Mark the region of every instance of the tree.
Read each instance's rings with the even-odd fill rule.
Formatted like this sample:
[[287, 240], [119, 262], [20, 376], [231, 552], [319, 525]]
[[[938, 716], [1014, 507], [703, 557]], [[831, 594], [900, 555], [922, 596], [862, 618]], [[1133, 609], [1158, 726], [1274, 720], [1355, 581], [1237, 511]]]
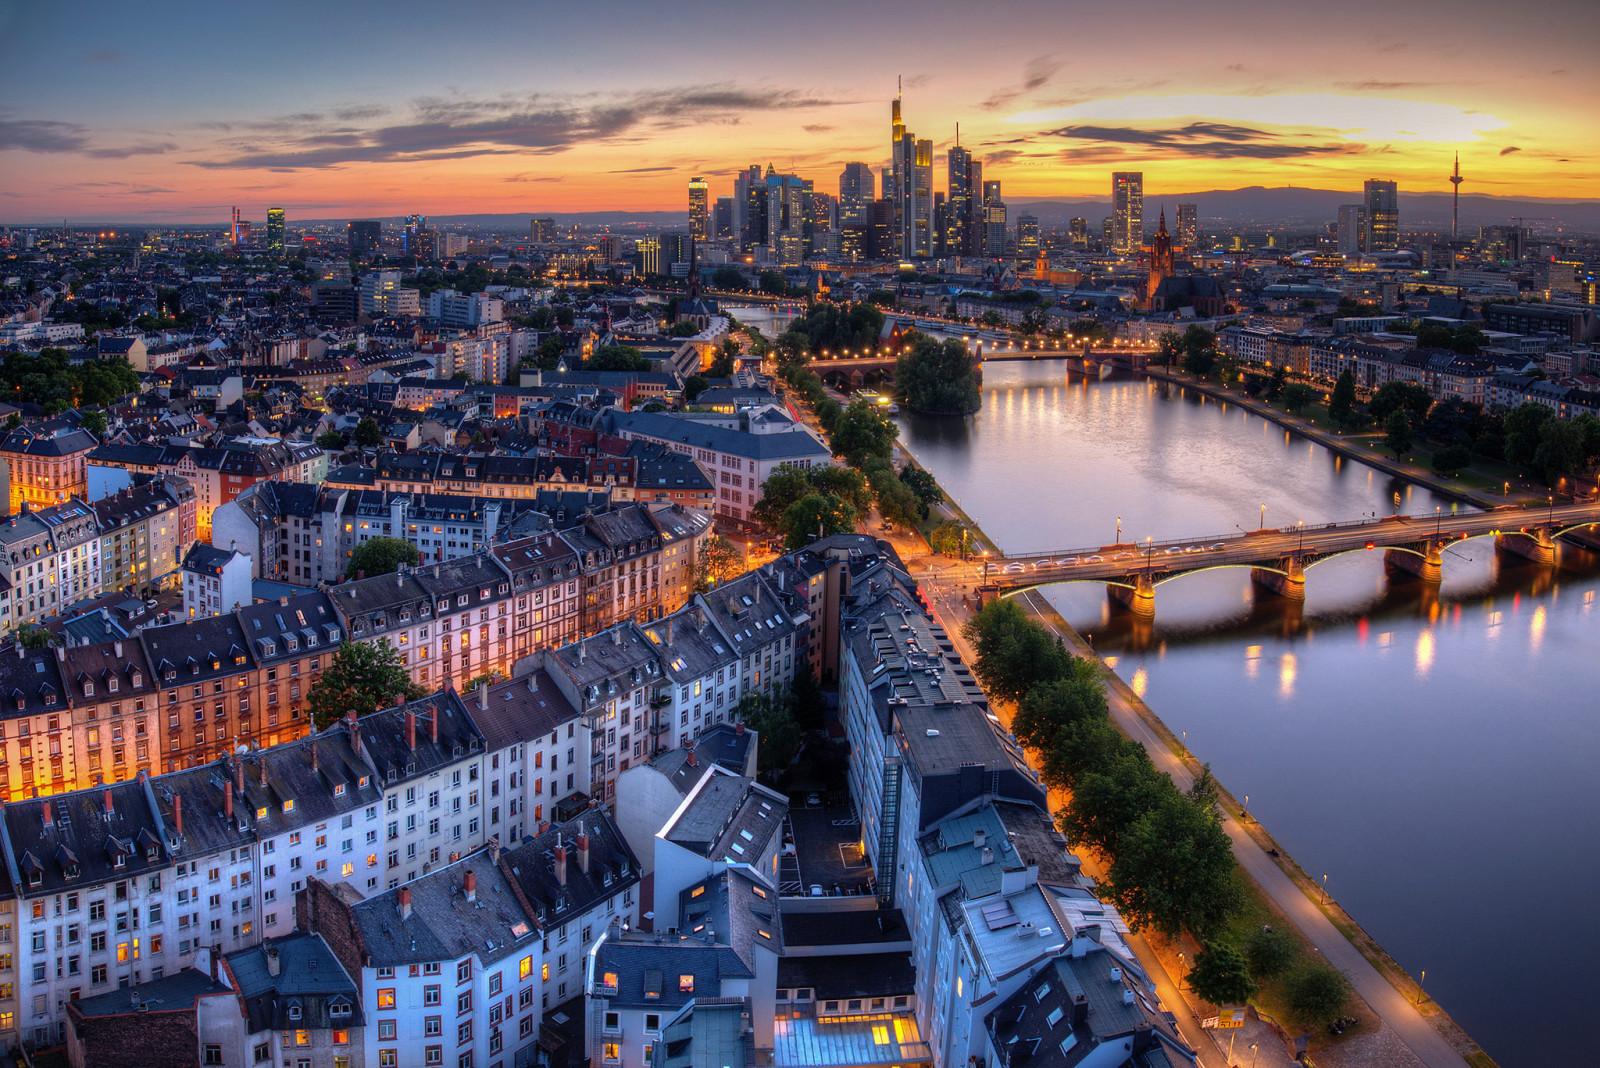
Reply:
[[361, 573], [368, 577], [395, 572], [401, 565], [414, 566], [420, 561], [420, 554], [417, 548], [408, 541], [389, 537], [376, 537], [361, 543], [353, 549], [345, 572], [351, 576]]
[[[1020, 701], [1037, 686], [1071, 676], [1077, 660], [1042, 626], [1028, 617], [1015, 601], [1000, 599], [988, 603], [966, 623], [964, 633], [975, 649], [976, 659], [972, 668], [987, 691], [1006, 700]], [[1022, 732], [1018, 737], [1028, 744]]]
[[758, 772], [765, 774], [787, 767], [799, 752], [802, 734], [793, 712], [794, 699], [790, 693], [782, 692], [770, 696], [760, 691], [754, 691], [744, 695], [733, 710], [735, 719], [758, 733]]
[[806, 334], [791, 327], [779, 336], [774, 344], [780, 364], [804, 364], [810, 343]]
[[1174, 331], [1166, 331], [1159, 335], [1156, 358], [1163, 366], [1169, 367], [1183, 359], [1185, 352], [1181, 335]]
[[1108, 858], [1119, 854], [1124, 835], [1147, 812], [1157, 807], [1176, 791], [1171, 778], [1154, 767], [1142, 745], [1125, 741], [1112, 759], [1078, 775], [1071, 784], [1071, 796], [1068, 804], [1058, 817], [1059, 826], [1071, 841], [1088, 846]]
[[878, 508], [883, 520], [895, 526], [908, 528], [913, 527], [925, 508], [916, 495], [897, 475], [891, 463], [879, 455], [868, 456], [862, 467], [862, 471], [873, 491]]
[[810, 493], [798, 500], [785, 511], [779, 527], [784, 536], [786, 549], [792, 551], [803, 547], [815, 538], [843, 532], [854, 532], [857, 521], [857, 511], [837, 495], [830, 493]]
[[1289, 932], [1265, 925], [1252, 933], [1245, 944], [1244, 951], [1250, 972], [1253, 976], [1263, 979], [1271, 979], [1288, 971], [1294, 964], [1299, 955], [1299, 944]]
[[1421, 426], [1433, 405], [1433, 397], [1426, 388], [1416, 383], [1402, 382], [1390, 382], [1380, 387], [1368, 404], [1368, 412], [1376, 421], [1385, 422], [1394, 410], [1405, 410], [1411, 418], [1412, 426]]
[[694, 336], [700, 332], [700, 328], [692, 321], [685, 320], [676, 323], [669, 329], [668, 336], [672, 338], [684, 338]]
[[978, 411], [982, 402], [970, 352], [962, 341], [954, 339], [939, 341], [919, 333], [913, 337], [908, 351], [903, 351], [896, 361], [895, 384], [908, 407], [922, 412], [963, 415]]
[[53, 640], [53, 634], [46, 628], [37, 624], [28, 624], [18, 630], [16, 640], [23, 648], [31, 650], [48, 648]]
[[834, 493], [855, 509], [858, 514], [865, 514], [871, 507], [873, 495], [864, 472], [853, 468], [827, 465], [806, 469], [807, 480], [812, 487], [818, 491]]
[[607, 345], [598, 349], [584, 364], [586, 370], [595, 371], [645, 371], [649, 369], [649, 362], [637, 348], [624, 345]]
[[1539, 443], [1535, 450], [1533, 465], [1540, 473], [1547, 485], [1554, 485], [1562, 478], [1575, 472], [1585, 461], [1585, 432], [1571, 421], [1559, 419], [1548, 419], [1541, 425], [1539, 433]]
[[1280, 364], [1274, 367], [1265, 391], [1266, 399], [1270, 401], [1277, 400], [1281, 395], [1287, 383], [1288, 366]]
[[1397, 408], [1389, 413], [1385, 425], [1386, 436], [1385, 445], [1399, 458], [1411, 449], [1414, 443], [1414, 437], [1409, 416], [1405, 409]]
[[1442, 477], [1452, 477], [1471, 463], [1471, 452], [1466, 446], [1457, 444], [1447, 446], [1436, 451], [1432, 459], [1433, 471]]
[[1349, 1008], [1351, 989], [1346, 976], [1321, 959], [1304, 962], [1288, 976], [1285, 986], [1285, 993], [1290, 1011], [1296, 1022], [1308, 1029], [1324, 1025], [1344, 1015]]
[[1345, 369], [1336, 382], [1331, 395], [1328, 411], [1331, 418], [1341, 425], [1348, 425], [1354, 421], [1356, 396], [1356, 389], [1354, 375], [1350, 369]]
[[343, 449], [346, 443], [346, 436], [343, 432], [336, 430], [330, 430], [316, 437], [315, 443], [327, 452], [337, 452]]
[[761, 271], [759, 277], [759, 288], [762, 293], [779, 296], [787, 296], [789, 287], [784, 275], [779, 271]]
[[1314, 400], [1315, 392], [1311, 387], [1303, 383], [1291, 383], [1285, 389], [1283, 395], [1284, 406], [1288, 411], [1297, 413]]
[[369, 418], [362, 418], [354, 429], [353, 438], [355, 444], [365, 447], [375, 447], [383, 441], [383, 435], [375, 419]]
[[730, 266], [723, 266], [718, 268], [712, 273], [711, 283], [714, 289], [743, 291], [749, 288], [744, 274], [737, 268]]
[[701, 550], [695, 561], [695, 587], [698, 592], [703, 592], [723, 582], [737, 572], [742, 562], [741, 554], [731, 541], [721, 535], [713, 535]]
[[956, 521], [945, 521], [937, 526], [929, 533], [928, 540], [934, 551], [942, 555], [953, 557], [961, 555], [967, 544], [966, 528]]
[[107, 434], [107, 425], [103, 411], [96, 409], [90, 409], [82, 413], [81, 424], [82, 428], [92, 433], [97, 437], [102, 438]]
[[879, 406], [857, 397], [840, 415], [831, 433], [831, 446], [834, 453], [844, 458], [851, 466], [861, 467], [868, 456], [889, 457], [898, 434], [898, 427], [888, 419]]
[[1202, 939], [1220, 932], [1238, 907], [1240, 896], [1229, 839], [1216, 819], [1174, 791], [1162, 804], [1144, 814], [1122, 834], [1120, 847], [1110, 870], [1108, 896], [1134, 928], [1152, 927], [1173, 938], [1186, 928]]
[[1519, 466], [1532, 466], [1541, 439], [1540, 431], [1544, 423], [1555, 417], [1553, 412], [1548, 406], [1528, 401], [1507, 413], [1504, 420], [1503, 454], [1506, 461]]
[[1250, 974], [1245, 957], [1229, 944], [1216, 942], [1207, 942], [1195, 958], [1187, 979], [1189, 987], [1203, 999], [1215, 1005], [1243, 1005], [1256, 993], [1257, 985]]
[[1185, 331], [1181, 339], [1184, 351], [1184, 371], [1198, 377], [1205, 377], [1210, 374], [1216, 362], [1215, 334], [1206, 328], [1196, 325], [1190, 325]]
[[691, 403], [710, 387], [709, 381], [704, 377], [698, 374], [692, 374], [684, 381], [683, 392], [685, 400]]
[[825, 726], [826, 702], [820, 685], [808, 659], [799, 661], [791, 688], [794, 700], [793, 711], [795, 720], [802, 730], [821, 730]]
[[360, 716], [403, 701], [417, 700], [426, 695], [425, 689], [411, 682], [407, 668], [401, 664], [399, 655], [386, 638], [376, 644], [348, 641], [342, 643], [318, 681], [311, 689], [307, 701], [314, 725], [320, 729], [329, 725], [352, 709]]
[[945, 496], [933, 475], [924, 469], [908, 463], [901, 468], [899, 475], [900, 481], [914, 493], [921, 503], [920, 515], [925, 518], [931, 506], [943, 502]]

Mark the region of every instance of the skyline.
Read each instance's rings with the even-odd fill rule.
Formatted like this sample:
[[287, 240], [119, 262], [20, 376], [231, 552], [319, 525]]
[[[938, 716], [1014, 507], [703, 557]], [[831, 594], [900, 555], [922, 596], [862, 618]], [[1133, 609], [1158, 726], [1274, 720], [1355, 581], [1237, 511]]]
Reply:
[[[1582, 102], [1600, 95], [1600, 70], [1583, 46], [1600, 27], [1600, 8], [1577, 0], [1543, 0], [1509, 16], [1483, 0], [1393, 9], [1369, 0], [1345, 8], [1341, 25], [1253, 0], [1229, 5], [1230, 18], [1197, 24], [1172, 0], [1151, 3], [1148, 24], [1182, 27], [1133, 41], [1112, 11], [1067, 12], [1035, 0], [1001, 5], [979, 24], [943, 36], [916, 28], [954, 24], [966, 7], [946, 2], [918, 5], [915, 28], [893, 10], [818, 3], [798, 37], [792, 21], [713, 1], [668, 10], [622, 2], [575, 10], [537, 11], [482, 3], [449, 11], [413, 3], [344, 5], [335, 16], [299, 1], [278, 7], [271, 20], [184, 1], [136, 12], [96, 2], [64, 11], [0, 0], [0, 219], [16, 223], [110, 220], [158, 224], [224, 218], [235, 203], [252, 219], [279, 205], [293, 218], [686, 209], [688, 178], [703, 174], [713, 197], [730, 193], [734, 172], [755, 162], [802, 174], [830, 193], [846, 161], [885, 166], [896, 77], [903, 76], [906, 125], [933, 142], [938, 174], [956, 132], [1011, 199], [1106, 196], [1112, 171], [1139, 170], [1161, 191], [1262, 185], [1359, 190], [1365, 178], [1396, 179], [1404, 192], [1449, 192], [1451, 159], [1459, 151], [1466, 194], [1600, 198]], [[894, 49], [909, 34], [918, 48]]]

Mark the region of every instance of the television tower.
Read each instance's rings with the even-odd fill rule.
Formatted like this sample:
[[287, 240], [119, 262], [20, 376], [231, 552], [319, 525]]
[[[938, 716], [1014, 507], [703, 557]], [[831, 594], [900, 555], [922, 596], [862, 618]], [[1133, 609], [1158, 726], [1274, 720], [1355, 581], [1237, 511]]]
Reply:
[[1459, 168], [1459, 151], [1455, 155], [1454, 173], [1448, 178], [1453, 187], [1452, 230], [1452, 241], [1458, 238], [1459, 204], [1459, 187], [1463, 180]]

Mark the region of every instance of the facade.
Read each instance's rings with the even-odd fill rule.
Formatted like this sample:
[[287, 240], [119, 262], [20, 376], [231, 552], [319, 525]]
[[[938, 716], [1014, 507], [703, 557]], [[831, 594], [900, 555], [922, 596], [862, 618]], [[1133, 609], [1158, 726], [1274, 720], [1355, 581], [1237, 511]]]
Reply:
[[79, 426], [75, 411], [45, 421], [17, 427], [0, 440], [0, 459], [8, 465], [10, 483], [9, 511], [14, 514], [24, 507], [42, 508], [62, 502], [73, 496], [88, 498], [87, 455], [99, 444], [93, 435]]
[[100, 590], [126, 589], [136, 597], [145, 597], [157, 590], [178, 586], [184, 557], [197, 537], [197, 508], [195, 490], [179, 478], [159, 479], [132, 486], [92, 503], [100, 536]]
[[1195, 251], [1199, 240], [1198, 205], [1193, 203], [1178, 203], [1176, 209], [1176, 238], [1179, 245], [1191, 253]]
[[1390, 180], [1368, 179], [1364, 186], [1364, 207], [1366, 223], [1364, 252], [1393, 251], [1399, 247], [1400, 239], [1397, 182]]
[[7, 632], [59, 614], [73, 603], [101, 593], [101, 548], [94, 510], [74, 497], [65, 504], [16, 513], [0, 523], [0, 552], [9, 584], [0, 594], [0, 629]]
[[248, 556], [238, 551], [217, 549], [211, 546], [197, 544], [187, 554], [182, 565], [184, 615], [189, 619], [230, 613], [252, 602], [251, 583], [252, 564]]
[[1337, 220], [1337, 240], [1339, 253], [1347, 258], [1354, 257], [1366, 250], [1367, 233], [1366, 228], [1366, 204], [1340, 205]]
[[1112, 247], [1115, 251], [1127, 254], [1137, 252], [1144, 244], [1143, 215], [1143, 172], [1115, 172], [1112, 176]]

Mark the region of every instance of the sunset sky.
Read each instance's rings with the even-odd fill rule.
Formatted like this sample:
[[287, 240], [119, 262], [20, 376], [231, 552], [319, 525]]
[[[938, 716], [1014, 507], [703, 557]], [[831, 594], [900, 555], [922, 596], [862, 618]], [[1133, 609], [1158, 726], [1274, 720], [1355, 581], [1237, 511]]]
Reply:
[[907, 125], [942, 153], [960, 131], [1010, 199], [1106, 194], [1112, 169], [1143, 169], [1148, 194], [1254, 185], [1357, 189], [1364, 177], [1398, 178], [1402, 191], [1445, 190], [1451, 154], [1459, 150], [1468, 193], [1600, 198], [1595, 104], [1600, 98], [1600, 0], [1394, 0], [1093, 3], [1059, 0], [642, 3], [305, 2], [0, 3], [0, 221], [220, 221], [236, 203], [251, 220], [281, 204], [293, 219], [375, 215], [682, 209], [688, 177], [703, 173], [725, 195], [739, 166], [772, 162], [834, 193], [844, 160], [886, 161], [890, 101], [903, 74]]

